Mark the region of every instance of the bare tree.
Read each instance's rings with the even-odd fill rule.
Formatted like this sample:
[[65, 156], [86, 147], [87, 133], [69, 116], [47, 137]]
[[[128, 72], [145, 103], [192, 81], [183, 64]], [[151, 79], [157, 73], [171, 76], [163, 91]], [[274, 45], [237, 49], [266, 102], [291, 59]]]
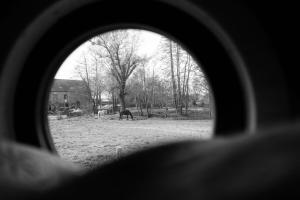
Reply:
[[184, 66], [184, 72], [182, 88], [182, 96], [184, 97], [185, 103], [185, 111], [186, 115], [188, 113], [189, 101], [189, 85], [190, 75], [192, 67], [191, 61], [191, 57], [188, 52], [185, 52], [186, 56], [186, 58]]
[[101, 105], [101, 95], [104, 89], [103, 75], [101, 73], [101, 63], [97, 56], [94, 55], [92, 56], [94, 68], [93, 77], [93, 91], [94, 95], [93, 96], [96, 105]]
[[177, 80], [178, 96], [178, 106], [177, 113], [178, 111], [181, 115], [182, 113], [182, 99], [181, 84], [181, 80], [180, 75], [181, 77], [180, 62], [180, 48], [178, 44], [176, 42], [176, 57], [177, 73]]
[[136, 107], [139, 112], [139, 115], [141, 116], [145, 115], [143, 113], [143, 107], [147, 107], [145, 105], [145, 100], [147, 100], [147, 98], [145, 97], [147, 94], [145, 89], [146, 87], [146, 80], [145, 69], [144, 67], [140, 67], [133, 73], [133, 77], [130, 80], [128, 84], [129, 95], [131, 95], [135, 100]]
[[140, 57], [136, 54], [137, 46], [137, 37], [130, 35], [128, 31], [124, 30], [115, 31], [100, 35], [90, 40], [93, 45], [100, 47], [98, 53], [99, 57], [105, 59], [108, 67], [112, 75], [118, 83], [119, 94], [120, 104], [121, 102], [122, 111], [126, 109], [125, 99], [126, 91], [126, 83], [128, 79], [132, 73], [136, 68], [138, 66], [146, 62], [146, 59]]
[[178, 109], [177, 94], [176, 84], [175, 80], [174, 69], [173, 52], [173, 47], [172, 42], [169, 38], [168, 48], [169, 46], [169, 55], [170, 63], [171, 75], [173, 90], [173, 95], [174, 103], [176, 110]]
[[195, 66], [194, 71], [196, 75], [194, 78], [193, 82], [194, 86], [194, 89], [196, 89], [196, 91], [204, 96], [205, 94], [208, 98], [209, 107], [210, 117], [213, 118], [214, 118], [215, 113], [214, 102], [211, 89], [210, 90], [209, 84], [204, 74], [199, 67], [200, 66]]
[[[176, 109], [177, 114], [182, 114], [185, 106], [185, 113], [188, 114], [189, 105], [191, 101], [195, 102], [207, 94], [211, 100], [211, 94], [205, 77], [199, 66], [193, 59], [188, 52], [183, 49], [180, 45], [166, 38], [162, 37], [160, 49], [156, 54], [162, 69], [162, 73], [156, 72], [154, 61], [153, 56], [146, 58], [138, 56], [137, 52], [138, 38], [135, 32], [122, 30], [111, 32], [97, 36], [89, 40], [90, 53], [82, 59], [80, 71], [80, 76], [85, 83], [90, 101], [96, 104], [101, 104], [101, 95], [104, 90], [110, 94], [114, 110], [115, 110], [118, 101], [121, 105], [121, 110], [125, 110], [127, 101], [127, 107], [129, 102], [134, 102], [141, 115], [143, 115], [143, 109], [146, 109], [149, 117], [156, 106], [161, 107], [170, 105]], [[100, 73], [104, 68], [106, 73], [105, 77]]]
[[82, 56], [78, 63], [76, 67], [76, 71], [79, 76], [83, 82], [86, 88], [87, 93], [89, 102], [93, 104], [93, 108], [96, 112], [96, 109], [97, 105], [101, 104], [101, 95], [104, 88], [104, 85], [101, 73], [102, 69], [101, 66], [101, 62], [97, 57], [97, 56], [91, 53]]
[[151, 88], [151, 100], [150, 109], [150, 113], [151, 113], [155, 103], [155, 94], [154, 96], [155, 92], [155, 79], [154, 72], [154, 68], [152, 69], [152, 73]]
[[105, 85], [105, 89], [109, 94], [111, 98], [112, 106], [112, 111], [114, 114], [117, 110], [118, 95], [116, 94], [120, 93], [118, 91], [118, 84], [110, 72], [107, 72], [105, 78], [104, 77]]
[[192, 56], [188, 55], [187, 62], [188, 67], [187, 71], [187, 75], [185, 87], [186, 88], [185, 91], [185, 103], [186, 115], [188, 111], [189, 101], [189, 87], [190, 83], [189, 85], [191, 71], [193, 66], [191, 63], [191, 57]]
[[76, 66], [76, 70], [78, 74], [83, 82], [84, 85], [86, 89], [87, 97], [88, 101], [94, 105], [93, 97], [92, 86], [92, 82], [90, 66], [85, 55], [83, 55], [82, 60], [83, 61], [79, 61], [78, 65]]

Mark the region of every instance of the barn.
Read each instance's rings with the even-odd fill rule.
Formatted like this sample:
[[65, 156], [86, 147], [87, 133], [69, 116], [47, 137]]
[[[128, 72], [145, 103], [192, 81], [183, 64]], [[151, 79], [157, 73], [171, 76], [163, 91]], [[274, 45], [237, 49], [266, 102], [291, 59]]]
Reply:
[[79, 80], [59, 79], [54, 79], [50, 92], [49, 97], [49, 105], [53, 105], [58, 108], [58, 107], [62, 107], [66, 105], [70, 106], [74, 106], [87, 107], [89, 104], [89, 100], [87, 90], [85, 86], [83, 81]]

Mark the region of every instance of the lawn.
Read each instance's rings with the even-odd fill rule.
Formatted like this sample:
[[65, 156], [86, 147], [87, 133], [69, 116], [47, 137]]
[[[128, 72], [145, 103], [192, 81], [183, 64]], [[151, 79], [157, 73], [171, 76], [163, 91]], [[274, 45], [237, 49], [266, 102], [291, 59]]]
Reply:
[[89, 116], [83, 116], [79, 117], [69, 118], [58, 120], [55, 117], [49, 118], [49, 127], [55, 145], [60, 156], [67, 160], [74, 162], [87, 168], [92, 168], [117, 158], [117, 157], [155, 145], [169, 142], [189, 139], [193, 139], [197, 140], [210, 138], [212, 134], [213, 124], [212, 120], [177, 120], [163, 119], [129, 120], [116, 120], [117, 118], [110, 118], [104, 117], [99, 119]]

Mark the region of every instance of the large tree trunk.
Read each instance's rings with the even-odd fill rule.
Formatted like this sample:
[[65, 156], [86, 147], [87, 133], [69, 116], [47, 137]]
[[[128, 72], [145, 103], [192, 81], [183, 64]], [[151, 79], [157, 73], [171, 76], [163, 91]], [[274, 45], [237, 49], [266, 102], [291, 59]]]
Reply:
[[114, 91], [112, 91], [112, 111], [114, 114], [115, 110], [115, 98]]
[[125, 102], [125, 96], [124, 91], [120, 91], [119, 96], [121, 107], [121, 111], [125, 111], [126, 107]]
[[171, 74], [173, 89], [173, 99], [176, 110], [177, 110], [178, 106], [177, 105], [177, 92], [175, 79], [174, 72], [174, 68], [173, 55], [172, 42], [173, 41], [169, 40], [169, 50], [171, 67]]
[[126, 110], [125, 97], [125, 91], [126, 83], [126, 79], [124, 79], [121, 85], [119, 95], [121, 107], [121, 111], [125, 111]]

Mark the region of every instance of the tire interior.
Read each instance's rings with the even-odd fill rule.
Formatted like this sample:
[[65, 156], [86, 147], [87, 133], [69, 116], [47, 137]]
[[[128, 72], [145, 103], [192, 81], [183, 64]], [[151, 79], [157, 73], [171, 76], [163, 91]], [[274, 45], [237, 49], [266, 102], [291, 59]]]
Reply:
[[[190, 191], [198, 182], [189, 181], [184, 174], [176, 173], [186, 171], [185, 167], [168, 170], [169, 163], [159, 162], [165, 158], [174, 158], [167, 160], [181, 165], [182, 160], [189, 161], [188, 170], [202, 169], [205, 174], [215, 174], [207, 178], [208, 186], [200, 181], [201, 188], [213, 187], [216, 176], [221, 176], [223, 181], [229, 178], [220, 174], [220, 170], [228, 170], [228, 174], [234, 178], [237, 172], [245, 174], [243, 163], [251, 162], [260, 169], [258, 164], [269, 161], [259, 153], [266, 152], [266, 157], [275, 150], [284, 162], [286, 156], [296, 163], [297, 151], [285, 151], [288, 144], [297, 149], [297, 140], [293, 140], [294, 134], [299, 128], [297, 124], [278, 126], [299, 115], [295, 111], [291, 111], [290, 103], [297, 109], [297, 98], [289, 99], [293, 96], [287, 86], [297, 87], [285, 77], [288, 70], [283, 70], [266, 34], [254, 16], [243, 3], [207, 1], [199, 2], [160, 0], [136, 1], [76, 0], [72, 3], [66, 0], [48, 3], [32, 1], [23, 7], [33, 11], [26, 15], [27, 9], [22, 8], [23, 3], [16, 4], [15, 11], [7, 15], [6, 22], [2, 25], [13, 26], [13, 34], [3, 33], [6, 39], [1, 52], [0, 103], [0, 121], [2, 126], [0, 155], [4, 155], [4, 161], [9, 167], [18, 166], [25, 175], [14, 180], [15, 173], [5, 173], [4, 183], [8, 183], [1, 192], [5, 197], [12, 198], [18, 196], [15, 191], [23, 191], [18, 194], [40, 194], [53, 188], [57, 189], [57, 193], [47, 198], [58, 197], [61, 191], [64, 197], [72, 197], [72, 191], [81, 191], [82, 198], [90, 190], [97, 190], [96, 185], [105, 189], [103, 195], [111, 194], [113, 198], [119, 198], [131, 190], [124, 180], [132, 180], [138, 192], [129, 197], [142, 198], [140, 191], [156, 199], [177, 198], [197, 199], [197, 195]], [[81, 43], [91, 36], [118, 28], [140, 28], [161, 33], [177, 40], [191, 52], [193, 56], [203, 64], [203, 69], [213, 89], [216, 109], [215, 133], [216, 139], [207, 143], [188, 143], [165, 147], [151, 151], [147, 151], [120, 161], [100, 170], [77, 179], [81, 171], [70, 166], [64, 162], [56, 160], [55, 149], [48, 133], [46, 108], [48, 99], [48, 94], [54, 74], [67, 55]], [[186, 196], [179, 192], [177, 196], [168, 187], [156, 188], [160, 185], [172, 183], [170, 187], [177, 187], [174, 174], [186, 184], [184, 189]], [[289, 138], [283, 140], [280, 136], [280, 131], [290, 130]], [[76, 178], [73, 187], [65, 186], [69, 177]], [[228, 162], [233, 160], [239, 163], [231, 171]], [[210, 159], [215, 156], [220, 159], [224, 165], [219, 165]], [[42, 184], [50, 180], [51, 184], [41, 190], [37, 189]], [[18, 23], [19, 17], [15, 17], [19, 10], [25, 17]], [[290, 173], [298, 173], [291, 163]], [[267, 151], [264, 144], [270, 141], [272, 142]], [[292, 182], [288, 182], [290, 191], [295, 187]], [[272, 130], [278, 136], [272, 141]], [[276, 168], [270, 176], [274, 175], [281, 170]], [[114, 193], [114, 188], [120, 188], [121, 193]], [[209, 167], [199, 165], [206, 160]], [[162, 183], [158, 177], [164, 177], [167, 181]], [[93, 187], [87, 188], [86, 183], [93, 183]], [[222, 196], [213, 194], [211, 200]], [[24, 180], [31, 180], [28, 188]], [[61, 181], [64, 187], [56, 188]], [[268, 130], [263, 129], [271, 126], [275, 128]], [[109, 180], [123, 180], [116, 183]], [[182, 149], [187, 149], [187, 153], [182, 153]], [[98, 181], [99, 177], [107, 182]], [[134, 169], [136, 163], [140, 168]], [[226, 186], [228, 182], [220, 182]], [[177, 155], [184, 155], [181, 159]], [[89, 196], [97, 194], [92, 192]], [[253, 34], [249, 34], [249, 28]], [[26, 174], [32, 174], [27, 178]]]

